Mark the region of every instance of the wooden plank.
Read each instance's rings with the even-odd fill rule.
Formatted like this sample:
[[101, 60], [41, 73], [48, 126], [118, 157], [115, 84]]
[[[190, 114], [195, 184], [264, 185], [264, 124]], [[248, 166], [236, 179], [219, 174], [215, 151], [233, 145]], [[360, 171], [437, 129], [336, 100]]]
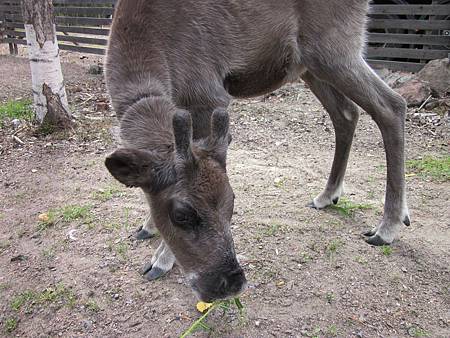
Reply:
[[420, 30], [446, 30], [450, 29], [450, 20], [413, 20], [391, 19], [370, 19], [368, 25], [368, 29], [378, 29], [395, 28], [399, 29]]
[[27, 44], [27, 41], [25, 39], [11, 38], [7, 38], [9, 37], [1, 38], [0, 36], [0, 43], [13, 43], [25, 45]]
[[[55, 20], [57, 24], [65, 25], [84, 26], [106, 26], [112, 23], [112, 18], [103, 18], [81, 17], [75, 17], [59, 16], [55, 16]], [[7, 19], [13, 22], [23, 22], [22, 14], [11, 14], [5, 13], [4, 15], [5, 19]]]
[[450, 5], [372, 5], [370, 9], [370, 14], [387, 14], [410, 15], [450, 15]]
[[108, 40], [104, 39], [93, 38], [85, 37], [75, 36], [57, 35], [58, 42], [59, 41], [64, 41], [80, 43], [84, 44], [99, 45], [106, 46], [108, 42]]
[[74, 16], [81, 15], [90, 17], [103, 16], [105, 17], [113, 14], [114, 10], [113, 8], [103, 7], [54, 7], [55, 11], [55, 14], [61, 16]]
[[23, 23], [15, 22], [3, 22], [2, 24], [6, 29], [9, 28], [15, 28], [24, 29], [24, 23], [22, 22]]
[[57, 25], [56, 28], [57, 32], [76, 33], [84, 34], [97, 35], [101, 35], [108, 36], [109, 34], [109, 29], [105, 28], [99, 28], [81, 27], [77, 27], [65, 26]]
[[0, 5], [0, 13], [4, 12], [17, 13], [21, 13], [21, 6], [17, 5]]
[[[83, 34], [96, 35], [105, 35], [105, 36], [109, 35], [109, 29], [107, 28], [79, 27], [57, 25], [56, 27], [56, 31], [58, 32], [75, 33]], [[6, 29], [11, 28], [24, 29], [23, 23], [13, 22], [4, 22]]]
[[416, 63], [404, 62], [391, 61], [383, 60], [374, 60], [370, 59], [366, 61], [374, 68], [387, 68], [391, 70], [398, 71], [403, 71], [415, 73], [420, 71], [423, 67], [425, 64]]
[[81, 5], [90, 4], [88, 5], [96, 4], [115, 5], [117, 2], [117, 0], [53, 0], [53, 4], [59, 5], [57, 4], [72, 5]]
[[13, 5], [18, 6], [22, 5], [20, 0], [0, 0], [0, 4], [5, 4], [5, 6]]
[[367, 51], [368, 58], [386, 57], [389, 58], [405, 58], [409, 59], [430, 60], [444, 58], [446, 58], [450, 52], [450, 50], [439, 50], [421, 49], [399, 48], [370, 47], [369, 47]]
[[[58, 41], [65, 41], [85, 44], [98, 45], [106, 46], [109, 40], [105, 39], [94, 38], [88, 37], [74, 36], [70, 36], [61, 34], [57, 34], [57, 37]], [[13, 37], [21, 37], [25, 39], [26, 35], [24, 31], [16, 31], [6, 30], [5, 33]]]
[[76, 17], [68, 17], [56, 16], [56, 21], [57, 25], [63, 25], [84, 26], [106, 26], [111, 25], [112, 21], [112, 19], [108, 18], [98, 18]]
[[447, 46], [450, 45], [450, 38], [447, 36], [427, 35], [421, 34], [396, 34], [374, 33], [368, 33], [368, 43], [385, 43], [404, 44], [427, 45]]
[[[62, 43], [58, 43], [59, 48], [62, 50], [67, 50], [80, 52], [87, 53], [91, 54], [104, 55], [107, 49], [89, 47], [68, 45]], [[25, 45], [27, 44], [27, 41], [24, 39], [6, 38], [2, 38], [4, 39], [0, 39], [0, 43], [13, 43]]]
[[6, 29], [5, 32], [6, 35], [18, 37], [24, 37], [26, 36], [25, 31], [21, 31], [15, 30]]
[[[99, 28], [85, 27], [65, 26], [57, 25], [56, 27], [56, 31], [58, 32], [75, 33], [91, 35], [99, 35], [108, 36], [109, 34], [109, 29], [107, 28]], [[24, 23], [6, 22], [5, 25], [6, 29], [10, 28], [13, 29], [24, 29]]]
[[74, 51], [83, 53], [92, 54], [103, 55], [106, 53], [106, 49], [98, 48], [87, 47], [81, 46], [76, 46], [64, 44], [58, 44], [59, 48], [62, 50]]

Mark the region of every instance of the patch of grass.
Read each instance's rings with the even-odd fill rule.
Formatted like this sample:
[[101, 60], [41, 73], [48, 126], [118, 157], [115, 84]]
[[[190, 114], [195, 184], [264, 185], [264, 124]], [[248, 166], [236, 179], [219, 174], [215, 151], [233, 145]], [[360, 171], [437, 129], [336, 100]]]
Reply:
[[329, 258], [331, 259], [338, 251], [343, 245], [342, 241], [338, 239], [333, 239], [335, 240], [330, 241], [326, 248], [326, 252]]
[[58, 283], [53, 287], [49, 287], [40, 292], [28, 290], [21, 293], [12, 299], [10, 306], [12, 310], [17, 311], [21, 310], [26, 305], [26, 313], [34, 307], [34, 306], [49, 303], [53, 303], [57, 301], [61, 301], [65, 303], [68, 307], [73, 308], [76, 302], [76, 297], [72, 290], [64, 285], [63, 283]]
[[0, 240], [0, 252], [1, 252], [7, 249], [11, 244], [9, 240]]
[[412, 337], [428, 337], [429, 335], [429, 333], [425, 330], [419, 327], [417, 327], [413, 326], [408, 329], [408, 334]]
[[39, 215], [38, 231], [43, 231], [56, 224], [57, 222], [57, 214], [55, 210], [50, 210], [47, 212]]
[[327, 331], [328, 335], [333, 336], [338, 336], [338, 330], [336, 326], [334, 325], [330, 325], [332, 326], [329, 326]]
[[7, 290], [11, 288], [11, 285], [7, 283], [3, 283], [1, 284], [0, 285], [0, 291]]
[[129, 220], [129, 216], [131, 208], [127, 207], [125, 207], [124, 210], [124, 227], [127, 231], [130, 227]]
[[55, 225], [60, 221], [66, 222], [70, 222], [76, 220], [81, 220], [90, 226], [93, 221], [91, 213], [92, 205], [69, 205], [61, 208], [55, 209], [51, 209], [46, 212], [39, 215], [39, 222], [37, 228], [38, 231], [42, 232]]
[[279, 177], [274, 180], [274, 186], [280, 189], [284, 188], [285, 184], [287, 179], [284, 177]]
[[450, 156], [445, 156], [438, 158], [430, 156], [427, 156], [421, 159], [411, 160], [406, 162], [407, 168], [420, 175], [425, 176], [438, 181], [450, 181]]
[[114, 223], [106, 223], [102, 226], [108, 230], [112, 231], [116, 230], [120, 230], [122, 227], [123, 226], [119, 223], [112, 222]]
[[89, 205], [79, 206], [81, 205], [68, 205], [70, 206], [66, 206], [61, 210], [62, 218], [64, 221], [68, 222], [80, 219], [87, 219], [90, 215], [90, 211], [92, 207]]
[[102, 202], [105, 202], [115, 197], [120, 197], [124, 195], [124, 193], [120, 188], [113, 186], [108, 186], [93, 193], [92, 196], [93, 198]]
[[369, 183], [373, 183], [377, 180], [376, 179], [374, 176], [370, 175], [367, 177], [367, 182]]
[[32, 104], [31, 100], [25, 99], [19, 100], [11, 100], [4, 104], [0, 104], [0, 120], [9, 119], [20, 119], [30, 121], [34, 120], [34, 113], [31, 106]]
[[333, 292], [327, 292], [326, 297], [327, 303], [331, 304], [335, 299], [335, 296]]
[[264, 235], [269, 236], [273, 236], [279, 231], [280, 227], [281, 226], [277, 224], [274, 224], [270, 225], [263, 231]]
[[31, 291], [25, 291], [18, 295], [13, 298], [10, 304], [11, 309], [15, 311], [19, 311], [22, 307], [24, 305], [35, 300], [36, 300], [36, 296], [35, 292]]
[[128, 259], [128, 255], [127, 255], [129, 247], [129, 243], [120, 239], [114, 242], [110, 241], [108, 241], [108, 247], [109, 251], [114, 252], [120, 259], [124, 260], [124, 261]]
[[234, 305], [236, 306], [239, 312], [239, 315], [241, 322], [244, 315], [244, 308], [239, 298], [235, 298], [232, 300], [225, 300], [217, 301], [211, 304], [199, 319], [196, 320], [185, 332], [180, 335], [180, 338], [184, 338], [192, 336], [196, 332], [201, 331], [199, 330], [214, 331], [206, 322], [210, 314], [217, 309], [222, 309], [223, 313], [222, 317], [231, 310], [231, 306]]
[[262, 227], [258, 229], [257, 235], [257, 239], [261, 240], [262, 238], [260, 237], [269, 237], [274, 236], [280, 233], [283, 234], [289, 232], [289, 226], [287, 225], [277, 223], [267, 224], [264, 223], [259, 225]]
[[373, 209], [373, 206], [370, 204], [356, 204], [345, 198], [341, 198], [338, 203], [338, 204], [329, 206], [343, 216], [348, 217], [353, 217], [356, 211]]
[[315, 328], [309, 332], [306, 333], [306, 336], [312, 338], [320, 338], [321, 336], [322, 329], [319, 327], [317, 327]]
[[386, 168], [386, 166], [384, 165], [378, 165], [375, 167], [378, 172], [383, 172], [381, 173], [385, 172]]
[[313, 260], [313, 259], [309, 254], [305, 252], [301, 252], [300, 255], [300, 262], [304, 264], [305, 263], [307, 263]]
[[366, 265], [368, 264], [368, 260], [366, 258], [359, 256], [358, 255], [355, 259], [355, 261], [362, 265]]
[[92, 312], [94, 312], [96, 313], [100, 311], [100, 308], [96, 301], [92, 299], [89, 299], [85, 304], [86, 309], [87, 309]]
[[380, 247], [380, 249], [381, 253], [385, 256], [390, 256], [393, 252], [393, 251], [392, 247], [387, 245], [384, 245]]
[[375, 199], [375, 191], [371, 190], [369, 191], [368, 191], [367, 195], [369, 199], [373, 199], [371, 200]]
[[7, 318], [5, 321], [4, 325], [6, 333], [11, 333], [17, 328], [18, 322], [16, 318]]
[[44, 249], [42, 252], [42, 256], [47, 259], [50, 260], [51, 260], [55, 258], [55, 250], [53, 246], [52, 247]]

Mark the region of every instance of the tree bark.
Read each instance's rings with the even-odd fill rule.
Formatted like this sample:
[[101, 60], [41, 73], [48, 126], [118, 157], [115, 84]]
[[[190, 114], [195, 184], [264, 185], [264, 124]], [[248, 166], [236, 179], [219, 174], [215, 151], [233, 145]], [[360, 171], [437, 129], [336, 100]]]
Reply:
[[40, 124], [48, 124], [52, 127], [65, 128], [71, 125], [71, 120], [61, 68], [53, 11], [52, 0], [23, 0], [23, 13], [32, 77], [32, 86], [36, 118]]

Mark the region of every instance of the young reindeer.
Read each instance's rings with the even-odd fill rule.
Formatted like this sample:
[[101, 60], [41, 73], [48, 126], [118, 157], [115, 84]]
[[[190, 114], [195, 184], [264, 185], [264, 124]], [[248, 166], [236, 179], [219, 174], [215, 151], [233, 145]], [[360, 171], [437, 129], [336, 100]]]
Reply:
[[343, 191], [343, 181], [360, 107], [370, 114], [382, 132], [387, 157], [387, 182], [384, 214], [380, 223], [366, 234], [368, 243], [375, 245], [391, 244], [403, 224], [410, 225], [406, 203], [404, 175], [404, 122], [406, 106], [403, 99], [389, 88], [370, 68], [363, 59], [369, 0], [183, 0], [119, 0], [115, 11], [106, 61], [106, 74], [108, 89], [120, 122], [122, 146], [106, 159], [106, 165], [113, 176], [125, 185], [143, 188], [151, 208], [151, 216], [139, 234], [141, 238], [154, 234], [153, 223], [161, 233], [163, 241], [151, 261], [143, 268], [146, 279], [155, 279], [170, 270], [176, 259], [201, 299], [210, 301], [236, 294], [244, 287], [245, 277], [236, 259], [230, 228], [234, 196], [226, 174], [226, 154], [229, 137], [227, 108], [232, 98], [257, 96], [274, 90], [286, 83], [302, 78], [328, 111], [335, 129], [336, 144], [334, 160], [325, 190], [311, 202], [310, 207], [321, 209], [337, 202]]

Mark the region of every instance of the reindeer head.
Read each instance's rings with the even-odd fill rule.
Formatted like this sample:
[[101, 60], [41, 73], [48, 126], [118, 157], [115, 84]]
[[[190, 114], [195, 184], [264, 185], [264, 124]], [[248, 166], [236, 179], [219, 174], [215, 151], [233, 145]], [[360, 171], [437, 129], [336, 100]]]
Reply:
[[212, 115], [210, 136], [194, 144], [192, 140], [192, 124], [190, 114], [186, 111], [175, 109], [172, 120], [173, 142], [163, 150], [157, 151], [128, 148], [118, 149], [106, 159], [105, 164], [113, 176], [127, 186], [140, 187], [149, 195], [153, 219], [165, 242], [171, 249], [193, 288], [204, 302], [224, 298], [240, 293], [245, 283], [244, 272], [237, 261], [230, 226], [234, 205], [234, 195], [226, 173], [226, 156], [229, 140], [229, 118], [225, 110], [216, 110]]

